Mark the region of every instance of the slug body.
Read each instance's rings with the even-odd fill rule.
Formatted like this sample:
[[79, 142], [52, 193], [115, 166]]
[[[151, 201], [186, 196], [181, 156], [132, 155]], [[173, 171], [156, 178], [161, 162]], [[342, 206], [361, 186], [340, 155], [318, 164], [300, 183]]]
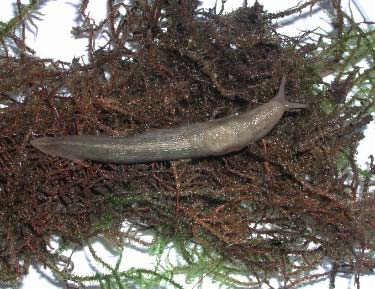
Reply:
[[91, 160], [109, 163], [142, 163], [146, 162], [192, 158], [221, 155], [240, 150], [248, 145], [260, 139], [272, 130], [287, 109], [306, 108], [306, 104], [292, 103], [285, 101], [284, 90], [286, 77], [284, 76], [281, 82], [278, 94], [269, 102], [241, 114], [170, 129], [156, 129], [130, 137], [119, 137], [76, 135], [57, 137], [43, 137], [31, 141], [32, 145], [47, 154], [74, 160]]

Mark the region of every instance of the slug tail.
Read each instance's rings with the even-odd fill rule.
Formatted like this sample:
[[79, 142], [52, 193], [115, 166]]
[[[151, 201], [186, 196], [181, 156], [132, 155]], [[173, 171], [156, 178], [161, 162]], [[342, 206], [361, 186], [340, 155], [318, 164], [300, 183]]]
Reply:
[[308, 104], [299, 103], [295, 103], [287, 101], [285, 97], [285, 90], [286, 78], [286, 74], [284, 74], [282, 78], [278, 92], [276, 95], [272, 100], [276, 101], [284, 105], [285, 110], [298, 109], [308, 108]]
[[190, 135], [194, 136], [195, 131], [200, 129], [199, 125], [171, 129], [157, 129], [145, 133], [127, 137], [96, 136], [92, 135], [71, 135], [56, 137], [44, 137], [32, 140], [30, 143], [36, 148], [46, 154], [72, 160], [88, 160], [109, 163], [127, 164], [178, 159], [206, 155], [204, 150], [202, 154], [202, 147], [191, 142]]
[[61, 137], [43, 137], [41, 138], [35, 139], [30, 141], [31, 145], [33, 146], [44, 153], [49, 155], [61, 157], [72, 160], [78, 160], [83, 159], [76, 155], [75, 155], [73, 151], [69, 150], [69, 147], [64, 146], [64, 139]]

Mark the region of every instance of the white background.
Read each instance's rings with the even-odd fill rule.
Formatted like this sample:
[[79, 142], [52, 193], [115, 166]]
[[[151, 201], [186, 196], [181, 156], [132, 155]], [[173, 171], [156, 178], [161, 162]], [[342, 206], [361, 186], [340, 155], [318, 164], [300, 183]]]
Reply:
[[[76, 16], [76, 8], [72, 5], [80, 2], [76, 0], [65, 1], [61, 0], [51, 0], [42, 9], [43, 21], [37, 22], [38, 28], [37, 36], [28, 32], [28, 45], [36, 51], [38, 56], [48, 58], [70, 62], [75, 57], [85, 57], [86, 39], [73, 39], [70, 32], [71, 27], [75, 25], [73, 20]], [[30, 274], [22, 281], [22, 289], [37, 288], [61, 288], [62, 284], [52, 284], [48, 278], [49, 272], [38, 266], [34, 265], [30, 270]], [[291, 26], [283, 27], [282, 32], [286, 34], [295, 35], [299, 33], [299, 29], [312, 29], [318, 27], [329, 30], [330, 26], [324, 19], [325, 15], [308, 17]], [[366, 139], [361, 143], [357, 157], [358, 162], [365, 169], [369, 154], [375, 152], [373, 148], [375, 127], [373, 121], [366, 131]], [[125, 269], [134, 266], [151, 267], [155, 261], [152, 257], [146, 259], [145, 255], [135, 250], [130, 249], [125, 251], [126, 259], [122, 265]], [[73, 258], [77, 270], [82, 274], [90, 274], [91, 272], [89, 252], [85, 249], [74, 253]], [[292, 0], [258, 0], [270, 12], [276, 12], [296, 5], [300, 1]], [[105, 0], [90, 0], [90, 15], [99, 21], [105, 16]], [[12, 3], [16, 0], [0, 0], [0, 20], [5, 21], [12, 16]], [[369, 0], [359, 1], [364, 12], [370, 20], [375, 20], [375, 1]], [[101, 243], [97, 242], [95, 248], [103, 248], [101, 256], [106, 259], [109, 263], [114, 264], [117, 257], [104, 249]], [[352, 279], [337, 278], [336, 288], [354, 288]], [[361, 280], [361, 289], [375, 288], [370, 282], [375, 282], [375, 276], [363, 276]], [[235, 8], [241, 6], [243, 0], [228, 0], [225, 6], [227, 12]], [[328, 280], [305, 288], [328, 288]], [[204, 7], [213, 7], [215, 0], [203, 0]], [[219, 288], [207, 280], [203, 288]], [[362, 19], [352, 2], [351, 8], [358, 19]], [[56, 247], [56, 242], [52, 239], [51, 244]], [[344, 5], [348, 5], [349, 1], [342, 1]], [[255, 2], [248, 0], [249, 5]], [[185, 287], [192, 288], [193, 284]], [[183, 283], [183, 278], [178, 282]], [[40, 279], [40, 273], [44, 276]], [[27, 4], [28, 1], [21, 1]]]

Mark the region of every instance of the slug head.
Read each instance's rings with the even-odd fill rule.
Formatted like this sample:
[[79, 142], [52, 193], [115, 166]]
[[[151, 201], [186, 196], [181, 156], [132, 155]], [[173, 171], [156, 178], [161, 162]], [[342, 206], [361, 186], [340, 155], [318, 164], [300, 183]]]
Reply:
[[278, 93], [277, 94], [271, 101], [276, 101], [282, 104], [283, 105], [285, 110], [297, 109], [306, 108], [308, 107], [308, 104], [299, 103], [295, 103], [287, 101], [285, 97], [285, 89], [286, 79], [286, 75], [284, 74], [282, 78]]

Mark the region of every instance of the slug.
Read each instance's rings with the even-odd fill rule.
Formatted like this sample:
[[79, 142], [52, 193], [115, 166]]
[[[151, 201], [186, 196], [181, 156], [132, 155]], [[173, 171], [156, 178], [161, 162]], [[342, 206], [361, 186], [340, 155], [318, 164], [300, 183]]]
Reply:
[[126, 137], [93, 136], [87, 135], [73, 135], [58, 137], [41, 137], [30, 142], [36, 148], [47, 154], [73, 160], [90, 160], [108, 163], [117, 163], [121, 164], [136, 163], [193, 158], [199, 158], [209, 156], [222, 155], [240, 150], [268, 134], [281, 118], [285, 111], [292, 109], [306, 108], [308, 104], [294, 103], [286, 101], [284, 92], [285, 88], [286, 77], [284, 74], [277, 95], [267, 103], [240, 114], [170, 129], [155, 129], [134, 136]]

